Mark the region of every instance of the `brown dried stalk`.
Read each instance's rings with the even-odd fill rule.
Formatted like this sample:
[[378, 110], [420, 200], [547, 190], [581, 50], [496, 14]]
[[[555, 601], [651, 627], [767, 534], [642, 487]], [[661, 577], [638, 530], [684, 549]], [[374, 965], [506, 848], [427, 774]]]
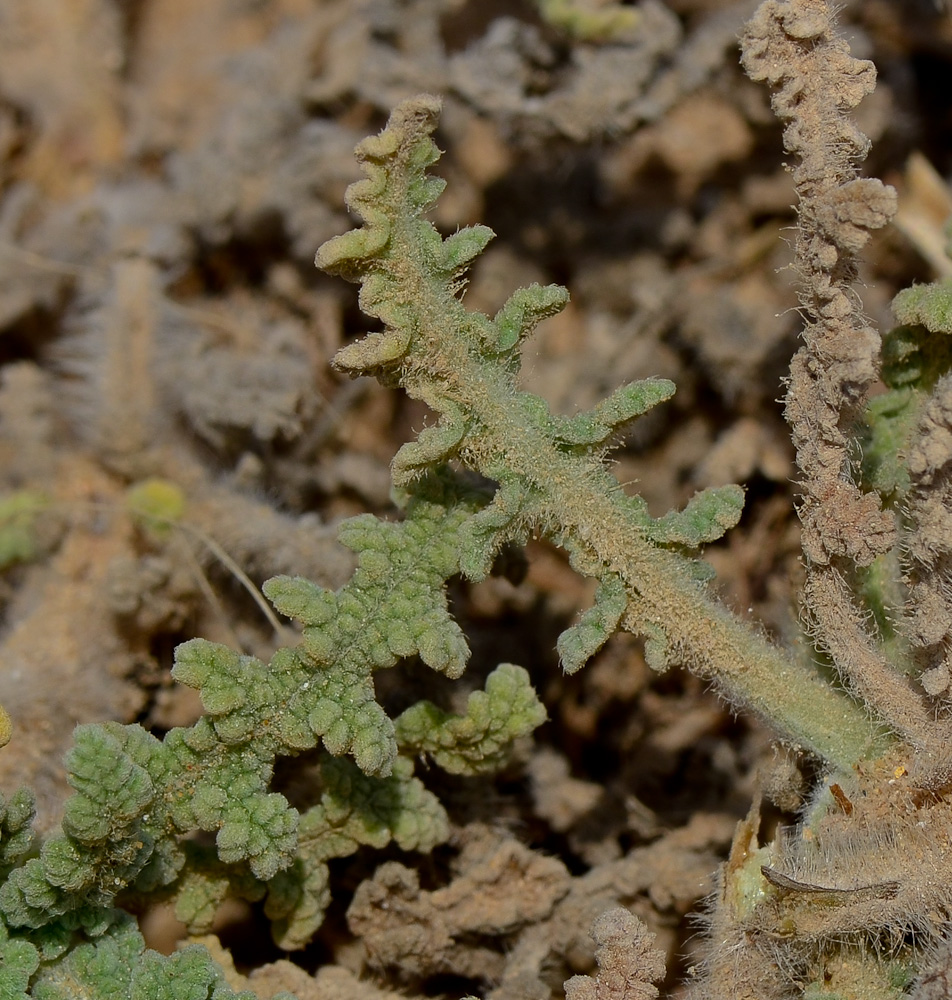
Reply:
[[884, 226], [896, 210], [896, 192], [878, 180], [857, 177], [857, 165], [868, 154], [869, 142], [847, 115], [875, 86], [876, 72], [872, 62], [851, 57], [846, 42], [835, 34], [833, 8], [824, 0], [767, 0], [748, 23], [743, 42], [743, 64], [750, 77], [773, 87], [772, 108], [785, 125], [784, 147], [798, 158], [792, 172], [800, 203], [794, 265], [800, 277], [800, 307], [805, 321], [802, 346], [792, 361], [785, 408], [802, 476], [800, 512], [807, 569], [804, 604], [809, 627], [849, 687], [919, 751], [926, 772], [937, 768], [950, 733], [938, 727], [925, 700], [887, 660], [850, 588], [856, 567], [866, 567], [896, 544], [893, 513], [883, 510], [878, 493], [863, 492], [854, 480], [851, 447], [857, 418], [878, 375], [880, 335], [863, 314], [855, 291], [856, 255], [867, 243], [871, 230]]

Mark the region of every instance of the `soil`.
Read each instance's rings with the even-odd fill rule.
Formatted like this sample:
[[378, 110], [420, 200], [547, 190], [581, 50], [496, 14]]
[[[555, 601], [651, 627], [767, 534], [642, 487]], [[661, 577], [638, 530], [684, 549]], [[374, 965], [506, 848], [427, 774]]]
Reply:
[[[443, 231], [482, 221], [498, 234], [471, 273], [466, 304], [492, 313], [518, 284], [557, 281], [570, 288], [571, 306], [544, 324], [527, 349], [524, 383], [563, 414], [589, 407], [624, 380], [661, 375], [677, 382], [675, 401], [635, 425], [613, 468], [659, 515], [704, 486], [741, 481], [749, 496], [742, 524], [706, 553], [724, 601], [781, 641], [796, 641], [799, 541], [792, 453], [779, 399], [799, 328], [787, 233], [795, 223], [794, 198], [767, 92], [743, 77], [735, 42], [752, 0], [642, 0], [633, 23], [609, 39], [575, 40], [523, 0], [0, 0], [0, 500], [30, 490], [46, 499], [26, 547], [0, 577], [0, 698], [21, 734], [0, 755], [0, 787], [37, 789], [41, 829], [54, 828], [68, 792], [62, 762], [75, 724], [110, 719], [141, 722], [158, 733], [197, 718], [198, 700], [168, 676], [174, 645], [197, 634], [266, 657], [280, 638], [248, 592], [274, 573], [301, 575], [333, 588], [349, 577], [351, 556], [335, 542], [335, 522], [364, 510], [391, 517], [388, 462], [424, 416], [397, 393], [365, 380], [346, 382], [328, 367], [334, 349], [365, 330], [353, 287], [314, 270], [315, 248], [349, 226], [342, 193], [360, 173], [351, 151], [401, 99], [426, 90], [444, 96], [439, 171], [449, 182], [433, 218]], [[425, 776], [451, 810], [453, 838], [431, 857], [369, 851], [333, 870], [334, 905], [318, 937], [304, 952], [283, 957], [267, 944], [262, 915], [244, 906], [223, 911], [211, 944], [241, 983], [266, 998], [281, 987], [307, 998], [481, 995], [497, 1000], [560, 997], [565, 978], [593, 970], [592, 920], [618, 903], [644, 920], [669, 960], [663, 995], [675, 998], [692, 962], [706, 894], [758, 787], [772, 797], [765, 825], [789, 820], [809, 766], [687, 674], [652, 675], [638, 641], [619, 635], [576, 677], [560, 675], [554, 639], [592, 595], [556, 548], [531, 543], [526, 579], [454, 586], [453, 607], [473, 647], [472, 687], [501, 659], [529, 669], [550, 719], [494, 780]], [[875, 238], [858, 282], [867, 314], [885, 328], [895, 290], [952, 271], [945, 249], [952, 162], [952, 13], [929, 0], [856, 0], [842, 4], [841, 21], [855, 53], [877, 62], [881, 84], [859, 111], [874, 148], [866, 169], [900, 190], [898, 223]], [[182, 510], [164, 530], [148, 529], [128, 498], [131, 485], [159, 479]], [[380, 697], [395, 702], [428, 681], [410, 664], [379, 680]], [[182, 931], [160, 910], [144, 922], [152, 945], [168, 951]]]

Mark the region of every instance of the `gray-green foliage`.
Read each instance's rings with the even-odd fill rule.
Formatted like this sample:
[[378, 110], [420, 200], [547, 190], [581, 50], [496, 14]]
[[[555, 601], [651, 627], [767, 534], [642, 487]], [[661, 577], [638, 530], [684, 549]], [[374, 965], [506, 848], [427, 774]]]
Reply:
[[[690, 551], [721, 536], [740, 516], [744, 496], [737, 486], [701, 492], [682, 509], [654, 518], [642, 497], [626, 495], [605, 467], [605, 455], [626, 424], [673, 394], [671, 383], [651, 378], [621, 388], [589, 411], [569, 418], [552, 414], [544, 400], [518, 387], [521, 346], [539, 321], [564, 307], [566, 290], [538, 284], [515, 292], [493, 318], [464, 308], [465, 268], [492, 238], [486, 227], [475, 226], [443, 239], [425, 216], [443, 185], [426, 171], [439, 155], [433, 139], [440, 103], [426, 95], [398, 106], [384, 131], [357, 147], [367, 176], [348, 190], [347, 203], [364, 225], [323, 245], [316, 264], [360, 284], [360, 306], [384, 327], [339, 351], [336, 367], [398, 385], [436, 412], [436, 421], [395, 456], [393, 477], [411, 494], [424, 476], [453, 463], [472, 469], [496, 485], [492, 500], [461, 522], [459, 568], [471, 580], [485, 576], [504, 547], [541, 533], [566, 549], [572, 568], [598, 581], [594, 604], [557, 641], [564, 669], [577, 671], [619, 627], [643, 635], [648, 665], [660, 669], [677, 660], [710, 679], [730, 700], [759, 712], [780, 735], [814, 752], [849, 787], [858, 775], [905, 777], [916, 746], [948, 745], [919, 697], [895, 671], [904, 643], [918, 642], [933, 691], [949, 685], [950, 665], [943, 659], [952, 631], [936, 635], [931, 623], [911, 619], [901, 636], [884, 631], [895, 614], [895, 594], [881, 583], [907, 584], [916, 604], [947, 600], [947, 581], [930, 591], [936, 563], [949, 564], [948, 502], [931, 488], [950, 464], [948, 351], [925, 333], [948, 327], [948, 290], [914, 290], [896, 303], [902, 327], [886, 346], [884, 376], [891, 392], [871, 414], [867, 463], [877, 492], [866, 495], [844, 478], [838, 448], [845, 435], [816, 375], [826, 363], [845, 387], [876, 373], [875, 360], [852, 367], [857, 342], [873, 343], [874, 333], [845, 331], [842, 368], [824, 356], [812, 366], [800, 359], [787, 407], [797, 445], [823, 468], [823, 513], [822, 530], [804, 518], [806, 537], [825, 541], [806, 551], [812, 570], [854, 548], [864, 575], [842, 572], [840, 562], [807, 578], [812, 612], [841, 608], [845, 580], [856, 585], [870, 619], [884, 624], [880, 647], [870, 644], [849, 609], [816, 627], [824, 650], [849, 681], [837, 687], [820, 666], [774, 647], [731, 615], [704, 590], [705, 568]], [[806, 819], [799, 855], [786, 844], [757, 847], [758, 817], [740, 832], [715, 915], [710, 970], [692, 995], [723, 998], [794, 995], [796, 980], [820, 983], [846, 953], [838, 944], [869, 926], [899, 934], [913, 904], [880, 907], [873, 918], [860, 899], [811, 897], [816, 886], [854, 885], [857, 876], [836, 870], [837, 861], [861, 850], [848, 822], [855, 808], [838, 784], [825, 787], [831, 804]], [[818, 211], [839, 243], [816, 259], [835, 262], [887, 220], [893, 197], [878, 181], [845, 182]], [[830, 14], [767, 1], [762, 17], [779, 19], [791, 45], [815, 56], [814, 34], [828, 32]], [[909, 538], [909, 568], [904, 576], [880, 493], [894, 491], [919, 527]], [[419, 704], [397, 726], [428, 724], [431, 738], [413, 742], [434, 758], [440, 749], [434, 735], [467, 728], [458, 720], [447, 726], [438, 711]], [[851, 298], [820, 274], [815, 295], [823, 318], [841, 317]], [[947, 895], [889, 867], [883, 886], [901, 885], [918, 904], [925, 892]], [[902, 835], [891, 829], [871, 841], [865, 867], [885, 863], [887, 844], [902, 844]], [[879, 980], [875, 996], [896, 996], [884, 961], [862, 952]], [[828, 100], [852, 107], [869, 82]], [[783, 91], [794, 107], [809, 72]], [[942, 857], [945, 833], [924, 849]], [[763, 57], [764, 73], [783, 73], [773, 58]], [[850, 807], [832, 801], [835, 786]], [[876, 788], [884, 803], [893, 785]], [[812, 876], [810, 864], [833, 869]], [[820, 445], [836, 441], [831, 458]]]
[[[914, 528], [917, 506], [910, 473], [909, 455], [915, 453], [915, 444], [926, 407], [943, 392], [943, 378], [952, 368], [952, 281], [915, 285], [899, 292], [891, 305], [899, 325], [883, 336], [881, 378], [887, 390], [871, 398], [867, 404], [862, 465], [865, 481], [896, 510], [907, 530]], [[909, 648], [896, 628], [898, 610], [909, 597], [901, 591], [898, 553], [891, 553], [876, 560], [862, 576], [863, 595], [890, 650], [892, 662], [909, 661]]]
[[[396, 381], [439, 413], [439, 422], [402, 447], [393, 461], [395, 482], [406, 486], [424, 471], [458, 459], [499, 484], [491, 503], [463, 524], [460, 564], [466, 576], [484, 577], [503, 545], [537, 527], [558, 537], [580, 564], [611, 561], [593, 545], [594, 516], [578, 524], [577, 503], [609, 498], [617, 526], [662, 548], [694, 547], [717, 538], [740, 518], [744, 492], [736, 486], [702, 492], [682, 511], [652, 519], [642, 498], [625, 496], [604, 466], [605, 453], [627, 423], [673, 396], [674, 386], [669, 380], [649, 378], [621, 387], [591, 410], [569, 417], [552, 414], [543, 398], [516, 388], [522, 344], [541, 320], [563, 309], [569, 298], [564, 287], [535, 285], [516, 290], [493, 318], [465, 309], [460, 298], [465, 270], [494, 234], [483, 225], [462, 229], [444, 240], [424, 215], [442, 191], [444, 182], [425, 171], [440, 155], [431, 138], [440, 108], [434, 98], [417, 98], [398, 107], [384, 132], [361, 143], [356, 152], [369, 176], [348, 189], [347, 205], [365, 221], [365, 226], [327, 242], [316, 255], [319, 267], [361, 283], [361, 309], [383, 321], [385, 328], [342, 349], [333, 361], [340, 370]], [[619, 617], [619, 587], [608, 581], [596, 601], [605, 603], [601, 641], [616, 627]], [[685, 572], [684, 561], [669, 563], [673, 572]], [[569, 492], [577, 494], [576, 503], [566, 503]]]
[[455, 715], [443, 711], [429, 701], [419, 702], [400, 715], [396, 721], [397, 738], [402, 747], [425, 754], [450, 774], [470, 774], [496, 770], [505, 762], [506, 752], [515, 734], [528, 732], [544, 721], [545, 713], [535, 694], [525, 670], [512, 664], [502, 664], [488, 676], [485, 690], [473, 692], [469, 697], [465, 714]]
[[[546, 716], [523, 670], [507, 664], [490, 674], [485, 692], [473, 692], [463, 717], [440, 711], [428, 702], [392, 721], [375, 697], [372, 674], [410, 656], [453, 679], [465, 670], [469, 646], [447, 608], [446, 582], [459, 572], [460, 528], [486, 503], [483, 492], [463, 487], [450, 476], [431, 475], [418, 482], [401, 519], [390, 522], [363, 515], [341, 525], [340, 540], [359, 554], [352, 579], [334, 594], [301, 579], [275, 578], [265, 588], [277, 609], [302, 624], [300, 644], [277, 650], [269, 663], [198, 638], [178, 646], [172, 675], [199, 691], [205, 713], [192, 727], [172, 729], [161, 741], [138, 726], [112, 723], [79, 727], [65, 765], [74, 794], [66, 803], [61, 832], [33, 848], [31, 795], [21, 790], [5, 804], [0, 815], [0, 860], [6, 877], [0, 890], [0, 915], [7, 957], [1, 971], [16, 996], [220, 998], [233, 996], [203, 949], [188, 949], [167, 960], [145, 951], [140, 935], [116, 907], [148, 896], [174, 899], [176, 913], [195, 932], [206, 931], [227, 895], [262, 901], [281, 947], [303, 948], [319, 927], [330, 898], [328, 860], [394, 842], [403, 850], [431, 851], [450, 832], [445, 809], [414, 773], [414, 758], [423, 753], [458, 774], [477, 774], [504, 763], [511, 741], [532, 731]], [[319, 749], [317, 794], [314, 803], [300, 812], [271, 787], [275, 759]], [[213, 845], [193, 838], [199, 832], [215, 836]]]
[[456, 461], [497, 484], [491, 502], [460, 524], [459, 568], [471, 580], [486, 576], [500, 550], [536, 532], [548, 536], [567, 550], [573, 568], [599, 580], [594, 606], [561, 636], [557, 645], [565, 670], [578, 670], [619, 626], [646, 636], [649, 663], [659, 669], [676, 659], [715, 679], [725, 695], [762, 713], [790, 737], [845, 766], [882, 747], [882, 738], [862, 707], [832, 689], [813, 669], [790, 660], [725, 611], [702, 587], [707, 570], [689, 551], [720, 536], [740, 518], [744, 492], [736, 485], [700, 492], [683, 509], [653, 518], [641, 496], [628, 496], [606, 468], [605, 455], [629, 422], [671, 397], [675, 387], [665, 379], [649, 378], [621, 387], [590, 410], [570, 417], [552, 414], [543, 398], [517, 388], [522, 346], [539, 322], [563, 308], [569, 297], [564, 287], [535, 285], [516, 290], [493, 318], [464, 308], [465, 270], [494, 235], [484, 226], [467, 227], [443, 239], [425, 215], [445, 186], [427, 170], [440, 156], [432, 137], [439, 118], [439, 101], [424, 95], [398, 106], [384, 131], [360, 143], [356, 152], [368, 176], [349, 187], [346, 203], [365, 225], [326, 243], [317, 253], [317, 266], [360, 284], [360, 308], [381, 321], [384, 328], [342, 348], [333, 361], [338, 370], [371, 375], [425, 402], [437, 415], [437, 421], [398, 451], [393, 463], [394, 481], [412, 492], [421, 476]]
[[[134, 920], [124, 914], [117, 913], [105, 932], [71, 947], [56, 963], [39, 964], [39, 955], [25, 941], [5, 942], [3, 975], [8, 972], [11, 991], [4, 994], [0, 977], [0, 994], [4, 999], [29, 996], [39, 1000], [105, 1000], [111, 998], [134, 1000], [257, 1000], [251, 991], [234, 992], [205, 948], [197, 945], [186, 947], [167, 957], [146, 948]], [[281, 993], [274, 1000], [293, 1000], [290, 994]], [[25, 988], [30, 977], [37, 969], [29, 993]]]
[[571, 0], [536, 0], [540, 16], [554, 27], [563, 31], [574, 38], [587, 41], [607, 41], [629, 36], [638, 31], [641, 15], [633, 8], [615, 3], [599, 5]]
[[868, 404], [868, 438], [864, 452], [864, 472], [871, 485], [896, 500], [900, 500], [909, 489], [909, 474], [905, 461], [905, 454], [924, 405], [939, 379], [952, 368], [952, 281], [948, 280], [913, 286], [900, 292], [894, 299], [893, 310], [899, 325], [883, 337], [881, 378], [889, 391], [874, 397]]

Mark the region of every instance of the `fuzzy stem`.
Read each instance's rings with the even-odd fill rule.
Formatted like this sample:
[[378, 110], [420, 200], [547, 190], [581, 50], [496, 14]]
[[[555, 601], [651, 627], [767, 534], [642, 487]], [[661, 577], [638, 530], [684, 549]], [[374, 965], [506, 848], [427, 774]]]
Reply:
[[[618, 574], [638, 611], [638, 621], [625, 621], [632, 631], [642, 631], [645, 620], [665, 634], [674, 656], [695, 672], [711, 680], [731, 703], [752, 710], [784, 735], [840, 768], [849, 770], [859, 760], [878, 756], [886, 751], [891, 741], [871, 722], [867, 711], [809, 668], [793, 660], [711, 598], [688, 573], [684, 559], [633, 533], [624, 497], [614, 479], [600, 467], [582, 467], [534, 429], [530, 415], [523, 411], [522, 398], [487, 382], [486, 370], [461, 349], [447, 361], [457, 390], [484, 429], [481, 448], [471, 456], [474, 469], [493, 478], [502, 467], [545, 495], [540, 522], [560, 525], [560, 539], [585, 552], [587, 563]], [[413, 283], [416, 301], [427, 304], [422, 315], [441, 316], [428, 281]], [[423, 330], [420, 335], [439, 338], [439, 329]], [[411, 395], [422, 396], [409, 381], [404, 386]]]
[[[361, 283], [361, 308], [383, 320], [385, 329], [341, 350], [334, 365], [396, 383], [440, 414], [440, 421], [402, 449], [395, 460], [394, 477], [407, 484], [425, 467], [455, 460], [500, 484], [492, 504], [471, 520], [472, 546], [460, 565], [467, 576], [482, 576], [502, 542], [539, 529], [567, 548], [574, 568], [601, 580], [604, 590], [598, 626], [590, 629], [606, 636], [617, 623], [648, 638], [646, 653], [653, 666], [676, 660], [708, 679], [734, 704], [750, 708], [789, 738], [842, 770], [888, 751], [892, 743], [862, 706], [807, 666], [782, 653], [752, 627], [737, 620], [698, 585], [688, 560], [668, 546], [696, 545], [688, 533], [665, 533], [671, 522], [649, 518], [639, 497], [627, 497], [603, 464], [603, 440], [628, 417], [607, 405], [569, 420], [552, 416], [543, 400], [516, 387], [520, 342], [538, 319], [559, 309], [568, 295], [561, 288], [518, 290], [494, 320], [466, 310], [458, 297], [463, 270], [493, 234], [483, 227], [463, 230], [445, 240], [421, 217], [443, 185], [424, 171], [440, 155], [430, 139], [438, 121], [439, 101], [424, 95], [396, 108], [385, 131], [357, 147], [369, 176], [349, 189], [347, 204], [365, 220], [365, 227], [331, 240], [318, 251], [317, 266]], [[713, 537], [707, 529], [694, 532], [700, 541]]]

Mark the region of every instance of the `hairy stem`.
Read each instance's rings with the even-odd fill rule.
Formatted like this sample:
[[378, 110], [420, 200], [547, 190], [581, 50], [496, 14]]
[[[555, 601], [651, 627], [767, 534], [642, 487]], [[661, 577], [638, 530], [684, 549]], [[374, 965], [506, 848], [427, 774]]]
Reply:
[[[369, 177], [350, 188], [347, 204], [363, 218], [366, 226], [328, 242], [317, 252], [317, 265], [361, 283], [361, 307], [384, 321], [384, 329], [342, 349], [334, 365], [397, 383], [440, 415], [440, 421], [400, 450], [394, 461], [394, 480], [409, 486], [425, 467], [454, 460], [499, 483], [492, 505], [471, 518], [469, 554], [461, 558], [462, 571], [473, 578], [485, 574], [502, 543], [540, 529], [567, 549], [575, 569], [600, 580], [602, 593], [590, 615], [588, 656], [618, 624], [648, 638], [646, 653], [653, 666], [679, 661], [713, 682], [733, 704], [754, 710], [787, 737], [842, 769], [885, 752], [891, 743], [861, 705], [810, 668], [783, 653], [713, 600], [696, 579], [691, 562], [676, 550], [715, 538], [736, 521], [742, 492], [734, 486], [724, 496], [698, 495], [695, 507], [654, 520], [639, 497], [627, 497], [603, 464], [604, 442], [618, 426], [653, 404], [640, 396], [664, 399], [674, 388], [655, 379], [621, 389], [593, 411], [569, 419], [552, 415], [543, 399], [516, 388], [520, 343], [539, 319], [560, 309], [568, 297], [563, 289], [534, 287], [517, 291], [494, 319], [467, 311], [460, 300], [461, 273], [493, 235], [484, 226], [463, 230], [444, 240], [422, 216], [443, 187], [424, 171], [440, 155], [430, 138], [438, 120], [439, 101], [424, 95], [396, 108], [385, 131], [357, 147]], [[565, 658], [562, 663], [574, 670], [586, 657]]]
[[[462, 350], [447, 352], [444, 371], [439, 373], [484, 429], [481, 446], [470, 462], [477, 471], [494, 479], [503, 468], [508, 476], [517, 474], [528, 488], [544, 496], [538, 519], [543, 524], [559, 524], [559, 538], [584, 554], [584, 565], [598, 566], [620, 577], [638, 614], [625, 623], [636, 632], [644, 631], [645, 622], [664, 633], [671, 648], [669, 656], [715, 682], [719, 691], [735, 705], [751, 709], [788, 737], [841, 768], [849, 769], [858, 760], [881, 754], [889, 744], [871, 723], [866, 711], [807, 667], [797, 663], [709, 597], [687, 571], [682, 557], [658, 547], [632, 531], [630, 516], [617, 482], [599, 466], [582, 467], [534, 429], [531, 414], [526, 412], [522, 394], [506, 393], [487, 383], [485, 369]], [[425, 316], [440, 317], [440, 309], [428, 282], [420, 280], [411, 283]], [[440, 329], [423, 329], [419, 335], [439, 341]], [[404, 385], [409, 393], [425, 399], [410, 379]]]

